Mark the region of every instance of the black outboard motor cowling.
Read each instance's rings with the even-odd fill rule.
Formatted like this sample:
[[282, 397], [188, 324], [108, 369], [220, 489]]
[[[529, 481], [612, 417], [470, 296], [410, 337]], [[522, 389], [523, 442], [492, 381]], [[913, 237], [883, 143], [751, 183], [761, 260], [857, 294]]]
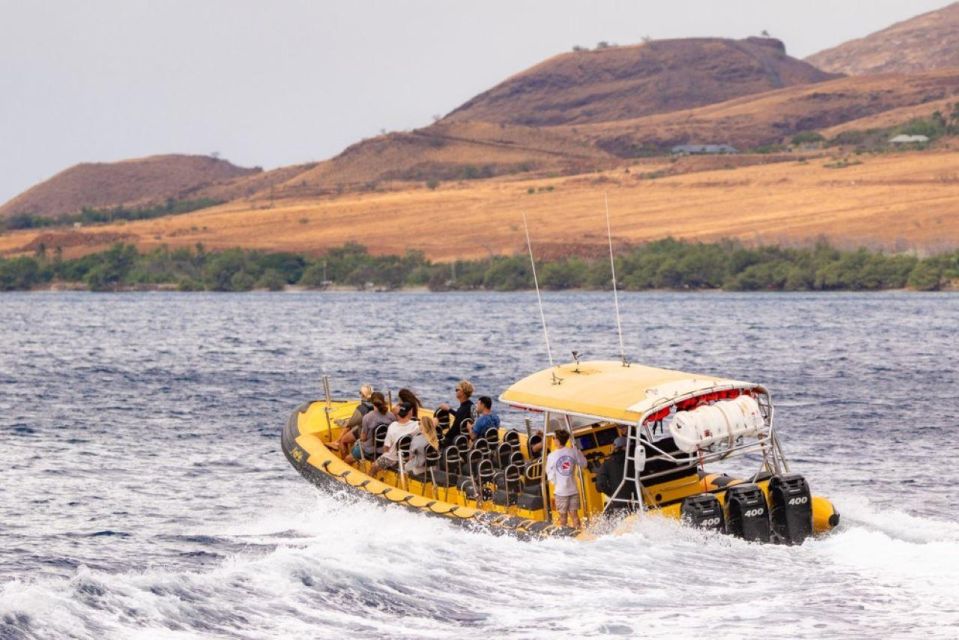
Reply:
[[786, 544], [800, 544], [813, 533], [812, 497], [808, 484], [801, 475], [774, 476], [770, 481], [768, 487], [770, 507], [770, 515], [774, 540]]
[[752, 541], [768, 542], [771, 534], [769, 512], [763, 492], [756, 484], [743, 484], [734, 486], [727, 490], [725, 502], [726, 508], [726, 523], [727, 533]]
[[681, 508], [681, 518], [684, 523], [695, 527], [722, 532], [725, 530], [725, 520], [722, 506], [717, 498], [713, 494], [705, 493], [684, 498]]

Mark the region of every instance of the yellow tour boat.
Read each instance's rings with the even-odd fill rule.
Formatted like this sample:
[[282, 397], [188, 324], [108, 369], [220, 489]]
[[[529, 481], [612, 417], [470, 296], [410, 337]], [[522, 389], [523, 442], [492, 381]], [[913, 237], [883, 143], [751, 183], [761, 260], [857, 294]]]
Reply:
[[[805, 478], [791, 471], [775, 431], [773, 405], [768, 390], [760, 384], [613, 361], [577, 361], [538, 371], [507, 388], [498, 399], [519, 413], [515, 424], [490, 430], [480, 437], [467, 437], [472, 424], [441, 424], [441, 429], [463, 429], [443, 451], [429, 447], [423, 473], [407, 472], [409, 439], [398, 441], [398, 468], [371, 475], [372, 460], [360, 459], [352, 466], [341, 459], [335, 444], [344, 430], [338, 423], [351, 416], [360, 402], [331, 399], [327, 384], [326, 399], [303, 403], [290, 418], [282, 434], [282, 449], [292, 465], [306, 478], [321, 488], [338, 488], [470, 526], [527, 537], [591, 537], [590, 524], [610, 515], [632, 519], [658, 515], [754, 541], [800, 545], [808, 536], [826, 533], [838, 525], [840, 515], [828, 499], [813, 495]], [[548, 454], [559, 447], [559, 430], [572, 434], [567, 445], [580, 449], [588, 465], [575, 471], [582, 530], [556, 524], [554, 486], [544, 471]], [[374, 445], [382, 446], [387, 425], [382, 425], [374, 432]]]

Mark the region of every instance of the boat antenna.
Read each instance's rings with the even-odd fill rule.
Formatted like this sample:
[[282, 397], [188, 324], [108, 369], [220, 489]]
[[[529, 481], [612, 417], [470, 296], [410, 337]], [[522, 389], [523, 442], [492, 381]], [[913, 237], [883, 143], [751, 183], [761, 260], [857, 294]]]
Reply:
[[620, 349], [621, 360], [624, 367], [628, 367], [630, 363], [626, 358], [622, 330], [620, 308], [619, 306], [617, 282], [612, 242], [608, 200], [608, 192], [604, 192], [605, 209], [608, 237], [612, 282], [613, 287], [616, 318]]
[[548, 334], [548, 330], [543, 307], [542, 299], [537, 277], [531, 244], [526, 213], [523, 211], [523, 218], [525, 233], [531, 264], [534, 283], [537, 295], [539, 308], [550, 367], [554, 367], [554, 363], [551, 351]]

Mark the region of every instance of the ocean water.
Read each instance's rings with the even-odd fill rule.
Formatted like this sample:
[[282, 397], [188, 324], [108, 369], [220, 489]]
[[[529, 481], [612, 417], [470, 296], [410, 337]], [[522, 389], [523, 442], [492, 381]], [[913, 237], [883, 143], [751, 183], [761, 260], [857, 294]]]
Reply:
[[[442, 638], [638, 637], [655, 638], [959, 638], [959, 340], [959, 296], [928, 294], [627, 294], [621, 298], [627, 355], [634, 361], [764, 382], [773, 392], [778, 429], [792, 468], [808, 477], [815, 493], [830, 496], [843, 516], [837, 532], [793, 548], [752, 544], [654, 519], [587, 543], [565, 540], [526, 542], [462, 530], [437, 519], [318, 491], [290, 468], [279, 448], [279, 429], [299, 402], [321, 396], [321, 377], [328, 374], [336, 396], [351, 396], [362, 382], [393, 389], [411, 385], [428, 404], [452, 399], [455, 380], [469, 376], [480, 394], [496, 395], [512, 381], [547, 363], [534, 294], [100, 294], [37, 293], [0, 295], [0, 638]], [[545, 310], [555, 356], [566, 361], [574, 348], [592, 359], [618, 357], [611, 296], [600, 293], [545, 294]]]

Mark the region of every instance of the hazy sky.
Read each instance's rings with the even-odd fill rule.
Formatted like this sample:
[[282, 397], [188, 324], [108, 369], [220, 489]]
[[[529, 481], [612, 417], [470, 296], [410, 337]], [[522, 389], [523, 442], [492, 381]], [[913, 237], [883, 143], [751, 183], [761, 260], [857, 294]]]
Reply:
[[698, 36], [746, 37], [764, 30], [785, 41], [789, 53], [799, 58], [948, 3], [944, 0], [699, 0], [574, 2], [569, 0], [491, 0], [464, 2], [449, 0], [276, 0], [256, 2], [233, 0], [0, 0], [0, 203], [77, 162], [114, 160], [163, 153], [218, 153], [238, 165], [271, 167], [328, 158], [354, 142], [381, 131], [420, 127], [510, 75], [574, 45], [592, 46], [601, 40], [622, 44], [638, 43], [645, 34], [655, 38]]

